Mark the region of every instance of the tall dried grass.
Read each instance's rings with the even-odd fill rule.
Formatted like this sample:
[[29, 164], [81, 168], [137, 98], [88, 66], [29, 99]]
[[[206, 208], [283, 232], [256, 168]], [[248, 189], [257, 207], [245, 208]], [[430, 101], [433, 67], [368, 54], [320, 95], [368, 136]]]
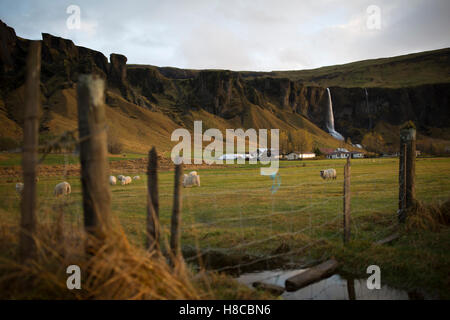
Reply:
[[[120, 227], [115, 227], [109, 236], [101, 244], [97, 243], [96, 255], [86, 255], [84, 248], [87, 239], [91, 245], [96, 243], [94, 239], [88, 239], [86, 235], [82, 230], [73, 229], [61, 239], [60, 223], [45, 223], [38, 226], [39, 231], [35, 238], [37, 246], [37, 258], [24, 264], [18, 263], [16, 254], [18, 229], [14, 224], [1, 222], [0, 230], [0, 299], [198, 299], [202, 297], [201, 291], [193, 285], [192, 275], [180, 259], [172, 266], [168, 264], [166, 258], [158, 253], [150, 253], [142, 248], [130, 244]], [[73, 264], [78, 265], [82, 271], [82, 290], [68, 290], [66, 283], [67, 279], [66, 268]]]
[[414, 230], [418, 230], [439, 231], [442, 227], [446, 226], [450, 226], [450, 200], [448, 200], [441, 204], [424, 204], [418, 201], [416, 203], [414, 207], [408, 210], [406, 224], [406, 229], [409, 231]]

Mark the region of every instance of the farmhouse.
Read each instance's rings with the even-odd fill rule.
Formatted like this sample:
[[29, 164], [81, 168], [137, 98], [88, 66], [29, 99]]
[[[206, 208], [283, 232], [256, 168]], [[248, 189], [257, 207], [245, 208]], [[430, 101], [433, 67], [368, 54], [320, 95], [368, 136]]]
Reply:
[[299, 159], [299, 155], [296, 153], [291, 153], [287, 155], [286, 154], [286, 159], [289, 160], [295, 160]]
[[325, 153], [327, 158], [330, 159], [345, 159], [349, 157], [354, 158], [363, 158], [364, 156], [365, 155], [361, 152], [357, 151], [348, 151], [347, 149], [343, 148], [338, 148], [331, 152], [323, 152]]
[[306, 159], [311, 159], [316, 157], [316, 154], [314, 153], [301, 153], [293, 152], [287, 155], [286, 154], [286, 159], [289, 160]]
[[364, 154], [362, 152], [354, 151], [349, 152], [351, 153], [351, 157], [354, 158], [363, 158], [364, 156]]
[[314, 153], [301, 153], [303, 154], [299, 154], [299, 158], [304, 159], [308, 159], [315, 158], [316, 156], [316, 154]]

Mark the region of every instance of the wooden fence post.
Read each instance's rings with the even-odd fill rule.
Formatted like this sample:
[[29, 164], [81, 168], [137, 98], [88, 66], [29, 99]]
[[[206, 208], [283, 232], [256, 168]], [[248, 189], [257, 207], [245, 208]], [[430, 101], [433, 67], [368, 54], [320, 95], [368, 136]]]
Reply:
[[[404, 193], [403, 200], [403, 206], [401, 210], [399, 210], [399, 221], [403, 223], [406, 219], [407, 210], [411, 208], [415, 205], [415, 172], [416, 150], [416, 128], [412, 122], [408, 122], [400, 131], [400, 137], [401, 153], [403, 150], [403, 159], [400, 154], [400, 169], [403, 165], [404, 170], [399, 172], [399, 181], [403, 179], [403, 184], [400, 184], [400, 193]], [[399, 193], [399, 201], [401, 196]]]
[[[107, 156], [107, 142], [106, 121], [104, 105], [104, 80], [92, 75], [81, 75], [78, 82], [77, 89], [78, 110], [80, 149], [81, 175], [83, 198], [84, 220], [84, 225], [87, 232], [98, 240], [102, 241], [107, 235], [111, 227], [110, 204], [111, 199], [110, 190], [108, 182], [109, 170], [109, 166]], [[91, 249], [88, 245], [87, 252]]]
[[406, 150], [407, 148], [406, 159], [406, 206], [408, 209], [414, 206], [415, 202], [415, 173], [416, 151], [416, 129], [409, 129], [409, 133], [407, 137]]
[[399, 165], [399, 201], [398, 216], [399, 222], [404, 222], [406, 217], [406, 212], [405, 214], [406, 206], [406, 144], [402, 141], [400, 142]]
[[148, 163], [147, 174], [148, 178], [147, 185], [147, 232], [146, 231], [147, 246], [148, 250], [159, 250], [160, 227], [159, 220], [159, 211], [158, 188], [158, 178], [157, 174], [158, 168], [158, 163], [157, 152], [154, 146], [150, 151], [148, 157]]
[[173, 207], [171, 222], [171, 232], [170, 245], [173, 257], [176, 258], [181, 254], [180, 238], [181, 216], [181, 208], [182, 204], [181, 193], [181, 185], [182, 181], [181, 181], [183, 174], [183, 169], [182, 164], [176, 164], [175, 167], [174, 190]]
[[351, 166], [350, 161], [350, 157], [348, 157], [346, 163], [344, 167], [344, 206], [343, 204], [344, 218], [343, 222], [344, 230], [344, 244], [346, 244], [350, 239], [350, 203], [351, 199], [350, 190]]
[[351, 279], [347, 279], [347, 291], [349, 298], [349, 300], [356, 300], [356, 296], [355, 289], [354, 280], [352, 277]]
[[25, 101], [24, 122], [23, 134], [24, 138], [22, 161], [24, 187], [22, 195], [21, 204], [20, 238], [19, 249], [19, 255], [21, 262], [36, 256], [36, 246], [34, 237], [36, 230], [36, 202], [37, 198], [36, 185], [36, 166], [38, 162], [38, 136], [40, 97], [40, 81], [41, 59], [41, 43], [38, 41], [31, 41], [28, 54], [26, 66]]

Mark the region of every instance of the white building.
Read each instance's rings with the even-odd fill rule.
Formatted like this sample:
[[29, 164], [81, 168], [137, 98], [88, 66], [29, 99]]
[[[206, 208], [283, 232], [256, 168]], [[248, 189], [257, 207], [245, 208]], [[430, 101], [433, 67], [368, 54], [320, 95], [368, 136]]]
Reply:
[[300, 157], [298, 158], [305, 159], [311, 159], [316, 157], [316, 154], [314, 153], [305, 153], [297, 155]]
[[337, 148], [336, 150], [332, 152], [327, 154], [327, 158], [330, 159], [345, 159], [349, 157], [354, 158], [363, 158], [364, 156], [365, 155], [361, 152], [357, 151], [348, 151], [347, 149], [343, 148]]
[[296, 153], [291, 153], [287, 155], [286, 158], [288, 160], [295, 160], [299, 159], [299, 155]]

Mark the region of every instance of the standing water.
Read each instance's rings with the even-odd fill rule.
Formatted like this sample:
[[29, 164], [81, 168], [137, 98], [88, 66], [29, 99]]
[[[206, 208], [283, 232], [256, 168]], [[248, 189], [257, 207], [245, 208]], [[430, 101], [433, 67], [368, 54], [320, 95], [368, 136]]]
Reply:
[[334, 119], [332, 102], [330, 90], [331, 89], [327, 88], [328, 98], [328, 105], [327, 116], [326, 127], [330, 135], [339, 140], [344, 140], [344, 137], [339, 133], [335, 130], [334, 123]]
[[[382, 283], [381, 289], [370, 290], [367, 288], [366, 279], [354, 279], [348, 280], [336, 274], [330, 277], [319, 281], [296, 291], [290, 292], [285, 291], [281, 296], [283, 299], [290, 300], [383, 300], [406, 300], [410, 299], [410, 295], [405, 291], [392, 288]], [[284, 287], [286, 279], [305, 270], [273, 270], [242, 274], [236, 279], [241, 283], [251, 287], [253, 283], [257, 281], [269, 284], [273, 284]]]

